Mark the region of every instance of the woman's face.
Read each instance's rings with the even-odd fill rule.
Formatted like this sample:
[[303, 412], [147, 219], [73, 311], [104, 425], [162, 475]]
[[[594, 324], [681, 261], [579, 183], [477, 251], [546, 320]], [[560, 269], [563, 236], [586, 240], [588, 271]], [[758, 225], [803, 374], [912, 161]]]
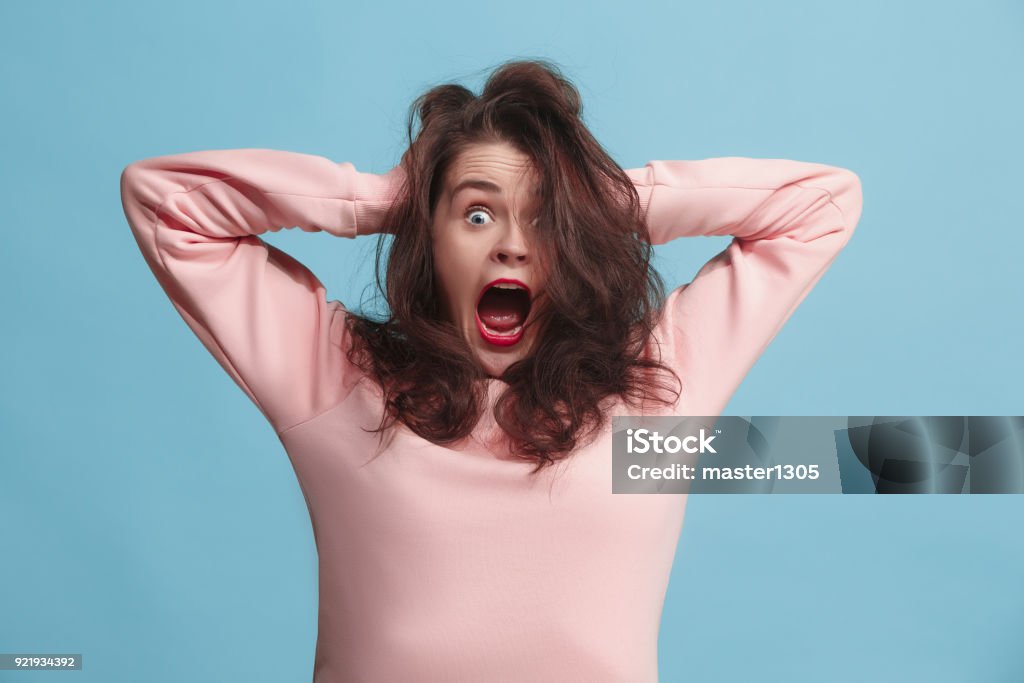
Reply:
[[431, 230], [436, 277], [442, 298], [442, 313], [462, 332], [482, 367], [492, 377], [500, 377], [508, 366], [528, 355], [534, 344], [537, 298], [544, 290], [547, 276], [534, 243], [534, 217], [538, 209], [538, 177], [528, 157], [506, 143], [475, 144], [462, 152], [449, 168], [433, 217]]

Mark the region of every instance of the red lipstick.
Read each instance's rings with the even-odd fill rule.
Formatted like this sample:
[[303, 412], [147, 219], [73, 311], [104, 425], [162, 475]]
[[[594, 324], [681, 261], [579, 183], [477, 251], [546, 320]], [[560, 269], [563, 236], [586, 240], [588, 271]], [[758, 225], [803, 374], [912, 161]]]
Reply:
[[515, 329], [519, 330], [513, 334], [500, 333], [487, 327], [479, 317], [479, 305], [485, 293], [492, 287], [499, 284], [510, 284], [515, 285], [523, 289], [532, 302], [532, 294], [528, 286], [523, 282], [513, 278], [500, 278], [490, 282], [483, 287], [478, 296], [476, 308], [474, 314], [478, 329], [483, 339], [489, 343], [499, 346], [511, 346], [521, 340], [525, 332], [525, 321]]
[[528, 286], [520, 280], [512, 278], [500, 278], [490, 282], [484, 286], [478, 295], [477, 302], [477, 306], [479, 306], [480, 301], [487, 290], [493, 286], [500, 284], [513, 284], [525, 289], [532, 302], [532, 293]]

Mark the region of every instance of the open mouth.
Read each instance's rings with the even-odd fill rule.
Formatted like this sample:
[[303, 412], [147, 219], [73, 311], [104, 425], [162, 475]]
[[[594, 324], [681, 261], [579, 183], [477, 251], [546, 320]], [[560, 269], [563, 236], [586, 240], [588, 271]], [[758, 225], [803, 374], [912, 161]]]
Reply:
[[499, 346], [511, 346], [522, 339], [526, 320], [531, 306], [530, 290], [521, 281], [510, 279], [501, 279], [491, 282], [482, 292], [476, 308], [476, 321], [482, 338], [488, 343]]

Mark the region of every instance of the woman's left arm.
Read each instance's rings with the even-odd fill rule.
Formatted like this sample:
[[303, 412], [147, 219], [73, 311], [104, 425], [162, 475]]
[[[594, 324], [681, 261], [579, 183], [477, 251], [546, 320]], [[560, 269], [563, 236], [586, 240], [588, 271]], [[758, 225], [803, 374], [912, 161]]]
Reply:
[[666, 301], [666, 314], [658, 330], [663, 357], [680, 375], [684, 385], [678, 409], [694, 415], [719, 415], [747, 372], [849, 240], [863, 210], [860, 178], [848, 169], [815, 163], [778, 159], [723, 157], [699, 160], [649, 161], [644, 167], [626, 170], [638, 192], [652, 244], [662, 244], [682, 236], [733, 236], [731, 244], [704, 265], [691, 282], [673, 291]]

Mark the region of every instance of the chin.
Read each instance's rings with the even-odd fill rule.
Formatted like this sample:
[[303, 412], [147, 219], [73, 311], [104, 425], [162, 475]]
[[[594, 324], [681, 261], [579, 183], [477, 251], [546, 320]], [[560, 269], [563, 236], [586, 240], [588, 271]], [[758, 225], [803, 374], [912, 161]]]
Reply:
[[523, 354], [518, 350], [513, 351], [497, 352], [485, 349], [481, 351], [478, 347], [477, 352], [477, 358], [480, 365], [488, 375], [493, 378], [500, 378], [511, 365], [522, 358]]
[[527, 336], [513, 346], [502, 347], [490, 344], [477, 333], [471, 344], [479, 364], [489, 377], [500, 379], [509, 366], [525, 357], [529, 350], [529, 345], [532, 340]]

